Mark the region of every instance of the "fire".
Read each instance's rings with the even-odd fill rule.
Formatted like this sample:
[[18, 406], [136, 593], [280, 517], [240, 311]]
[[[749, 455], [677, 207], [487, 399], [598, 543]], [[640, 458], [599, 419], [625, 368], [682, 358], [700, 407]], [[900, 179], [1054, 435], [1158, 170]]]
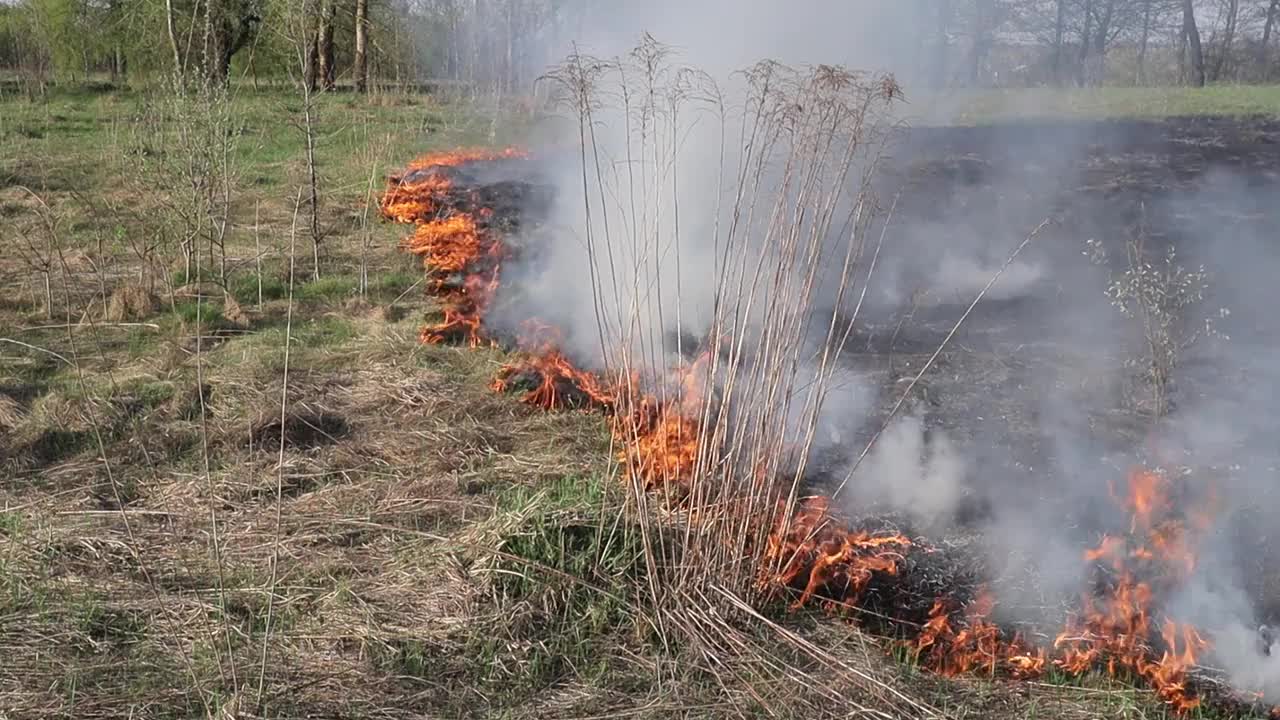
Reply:
[[414, 233], [400, 244], [403, 249], [421, 257], [430, 275], [428, 289], [441, 302], [443, 319], [422, 329], [420, 337], [424, 343], [456, 343], [477, 347], [486, 341], [482, 325], [483, 317], [497, 289], [503, 252], [503, 245], [486, 227], [492, 213], [486, 208], [467, 209], [472, 203], [465, 188], [454, 187], [453, 173], [468, 163], [525, 156], [523, 151], [510, 148], [503, 150], [471, 149], [428, 154], [411, 163], [406, 174], [391, 177], [381, 203], [383, 215], [399, 222], [416, 224]]
[[407, 167], [412, 170], [434, 167], [453, 167], [474, 162], [525, 158], [529, 156], [528, 152], [522, 149], [513, 147], [498, 149], [478, 147], [471, 148], [460, 148], [444, 151], [440, 151], [426, 154], [411, 162]]
[[450, 273], [461, 272], [481, 254], [480, 238], [474, 219], [468, 215], [456, 215], [443, 220], [436, 220], [420, 224], [416, 228], [414, 234], [402, 242], [402, 248], [421, 257], [426, 267], [439, 272]]
[[681, 414], [679, 404], [662, 404], [648, 397], [641, 400], [639, 408], [629, 417], [614, 418], [614, 434], [623, 443], [622, 458], [630, 475], [646, 489], [673, 488], [685, 493], [691, 488], [691, 477], [696, 465], [699, 443], [699, 421]]
[[521, 396], [521, 402], [547, 410], [592, 407], [612, 408], [616, 397], [597, 375], [577, 369], [557, 348], [546, 348], [539, 353], [526, 355], [516, 362], [505, 364], [490, 385], [495, 392], [506, 392], [514, 389], [527, 388]]
[[816, 496], [803, 499], [792, 516], [780, 511], [777, 524], [767, 539], [765, 585], [775, 592], [786, 588], [800, 591], [790, 606], [794, 609], [802, 607], [815, 597], [825, 599], [832, 608], [853, 605], [876, 573], [895, 575], [912, 543], [908, 538], [895, 534], [872, 534], [865, 531], [854, 531], [835, 520], [830, 513], [830, 498]]
[[1054, 662], [1068, 672], [1080, 673], [1101, 665], [1113, 676], [1123, 669], [1147, 679], [1161, 699], [1182, 713], [1199, 706], [1200, 701], [1187, 686], [1188, 673], [1211, 644], [1193, 627], [1164, 617], [1155, 631], [1157, 589], [1168, 590], [1187, 579], [1195, 569], [1194, 533], [1207, 529], [1212, 512], [1182, 513], [1176, 511], [1171, 480], [1163, 473], [1139, 467], [1129, 473], [1127, 494], [1121, 495], [1113, 488], [1112, 494], [1130, 514], [1130, 529], [1128, 537], [1104, 536], [1098, 546], [1083, 553], [1086, 561], [1105, 566], [1110, 574], [1100, 591], [1083, 596], [1080, 609], [1055, 640], [1054, 647], [1062, 654]]
[[[1196, 543], [1213, 519], [1214, 502], [1201, 503], [1194, 512], [1180, 509], [1195, 504], [1176, 501], [1175, 484], [1165, 473], [1141, 468], [1130, 472], [1123, 493], [1113, 486], [1111, 495], [1128, 514], [1128, 531], [1106, 535], [1081, 557], [1099, 572], [1098, 582], [1082, 595], [1078, 607], [1050, 647], [1038, 647], [1017, 633], [1007, 634], [993, 619], [996, 597], [985, 589], [963, 605], [950, 597], [937, 598], [910, 647], [923, 666], [943, 675], [970, 673], [1028, 679], [1042, 674], [1050, 664], [1073, 674], [1098, 669], [1145, 678], [1161, 700], [1183, 714], [1202, 703], [1187, 679], [1211, 644], [1195, 627], [1165, 616], [1158, 600], [1191, 576], [1196, 567]], [[520, 401], [546, 410], [595, 408], [609, 413], [622, 464], [634, 484], [680, 502], [694, 489], [700, 456], [706, 449], [701, 420], [716, 409], [717, 397], [708, 382], [711, 353], [671, 371], [657, 391], [644, 392], [636, 375], [608, 378], [574, 366], [556, 329], [532, 323], [520, 334], [521, 353], [502, 368], [490, 386], [497, 392], [520, 392]], [[423, 156], [391, 180], [381, 204], [385, 217], [416, 226], [401, 247], [421, 257], [429, 273], [428, 289], [442, 303], [443, 321], [422, 328], [422, 342], [487, 343], [482, 320], [497, 290], [504, 249], [501, 237], [491, 226], [493, 211], [479, 205], [482, 194], [461, 186], [469, 163], [523, 157], [522, 150], [467, 150]], [[792, 610], [816, 603], [834, 612], [856, 605], [875, 578], [902, 574], [907, 556], [920, 544], [898, 533], [875, 533], [850, 527], [834, 515], [830, 497], [803, 497], [789, 512], [785, 503], [759, 520], [764, 541], [758, 580], [765, 597], [789, 597]]]
[[429, 153], [410, 163], [405, 173], [390, 177], [387, 190], [381, 201], [381, 209], [384, 216], [399, 222], [409, 224], [429, 221], [440, 211], [448, 209], [448, 204], [442, 202], [442, 196], [454, 189], [454, 176], [451, 170], [470, 163], [527, 157], [527, 152], [516, 148], [509, 148], [496, 150], [484, 148], [465, 148], [451, 151]]
[[940, 674], [948, 676], [978, 672], [994, 677], [1001, 670], [1016, 678], [1034, 677], [1041, 674], [1046, 664], [1046, 655], [1042, 649], [1027, 646], [1017, 634], [1007, 643], [999, 627], [988, 620], [995, 606], [995, 596], [984, 587], [964, 610], [962, 621], [953, 625], [947, 597], [937, 599], [919, 636], [913, 644], [916, 655], [925, 666]]

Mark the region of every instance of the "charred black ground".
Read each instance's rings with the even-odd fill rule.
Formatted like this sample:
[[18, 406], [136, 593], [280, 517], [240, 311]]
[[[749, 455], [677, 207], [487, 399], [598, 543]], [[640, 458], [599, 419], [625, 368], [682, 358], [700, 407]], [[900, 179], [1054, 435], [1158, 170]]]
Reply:
[[[1135, 348], [1133, 328], [1123, 325], [1105, 295], [1106, 270], [1084, 259], [1085, 240], [1098, 239], [1110, 252], [1113, 270], [1124, 257], [1124, 243], [1141, 234], [1149, 254], [1159, 260], [1170, 245], [1186, 265], [1204, 264], [1214, 281], [1204, 305], [1233, 309], [1219, 326], [1231, 339], [1225, 350], [1196, 350], [1179, 363], [1170, 422], [1210, 406], [1224, 422], [1240, 421], [1238, 451], [1221, 447], [1212, 459], [1188, 457], [1194, 438], [1161, 459], [1214, 464], [1197, 470], [1225, 475], [1242, 470], [1227, 464], [1264, 463], [1267, 423], [1231, 417], [1229, 407], [1258, 407], [1256, 394], [1276, 392], [1267, 357], [1280, 342], [1280, 318], [1264, 310], [1274, 298], [1247, 265], [1272, 251], [1280, 213], [1280, 123], [1272, 119], [1173, 118], [1168, 120], [1079, 123], [1022, 123], [966, 128], [914, 128], [899, 138], [882, 180], [881, 196], [900, 195], [884, 251], [892, 288], [873, 286], [871, 307], [861, 315], [845, 361], [879, 393], [879, 408], [844, 445], [859, 451], [883, 421], [885, 414], [960, 317], [977, 292], [1014, 246], [1043, 218], [1054, 220], [1018, 260], [1040, 268], [1039, 277], [1010, 293], [993, 292], [975, 310], [919, 385], [911, 410], [955, 442], [972, 469], [959, 512], [941, 521], [958, 537], [990, 520], [995, 505], [1032, 507], [1051, 514], [1087, 544], [1116, 512], [1105, 499], [1073, 489], [1123, 472], [1123, 464], [1149, 454], [1154, 422], [1122, 403], [1123, 370], [1106, 377], [1097, 368], [1120, 365]], [[1265, 492], [1254, 507], [1227, 507], [1237, 569], [1265, 617], [1277, 618], [1280, 554], [1266, 542], [1267, 509], [1276, 504]], [[975, 286], [951, 291], [930, 285], [939, 265], [918, 258], [942, 256], [950, 248], [986, 269]], [[844, 476], [848, 455], [839, 450], [819, 459], [811, 480], [816, 488], [833, 488]]]

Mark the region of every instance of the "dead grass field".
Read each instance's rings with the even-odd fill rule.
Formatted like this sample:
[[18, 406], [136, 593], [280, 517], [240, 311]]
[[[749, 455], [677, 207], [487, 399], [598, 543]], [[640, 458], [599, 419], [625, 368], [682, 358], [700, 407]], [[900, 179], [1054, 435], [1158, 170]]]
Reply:
[[[920, 717], [1157, 718], [1167, 714], [1144, 693], [1103, 679], [1014, 684], [977, 679], [941, 680], [921, 673], [885, 638], [872, 638], [839, 621], [790, 615], [786, 627], [875, 682], [857, 682], [794, 651], [769, 624], [742, 629], [743, 648], [725, 650], [720, 666], [707, 666], [698, 648], [663, 646], [634, 607], [642, 572], [629, 530], [618, 523], [621, 494], [605, 471], [610, 450], [606, 426], [593, 414], [537, 412], [486, 389], [501, 353], [417, 344], [417, 327], [435, 310], [415, 287], [420, 268], [395, 248], [403, 227], [363, 223], [370, 174], [379, 179], [426, 149], [500, 141], [516, 126], [422, 97], [321, 98], [320, 144], [325, 240], [321, 280], [309, 280], [309, 247], [298, 239], [291, 278], [290, 227], [304, 153], [293, 99], [248, 93], [234, 102], [243, 124], [226, 290], [205, 281], [138, 296], [129, 241], [156, 232], [159, 194], [130, 179], [129, 133], [141, 95], [62, 93], [42, 103], [0, 99], [0, 439], [0, 718], [352, 717], [813, 717], [815, 707], [841, 714], [883, 706], [892, 692], [911, 697]], [[18, 250], [23, 237], [43, 238], [53, 224], [58, 252], [48, 271], [53, 303], [47, 308], [42, 275]], [[767, 647], [815, 681], [807, 685], [760, 673], [750, 647]], [[361, 257], [371, 280], [360, 292]]]

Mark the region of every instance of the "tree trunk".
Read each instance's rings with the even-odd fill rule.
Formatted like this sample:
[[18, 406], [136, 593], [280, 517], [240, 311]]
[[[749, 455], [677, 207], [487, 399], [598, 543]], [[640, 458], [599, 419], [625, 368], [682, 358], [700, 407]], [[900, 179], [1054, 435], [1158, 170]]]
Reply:
[[1136, 71], [1135, 84], [1142, 86], [1146, 83], [1146, 57], [1148, 49], [1151, 25], [1152, 0], [1143, 0], [1143, 17]]
[[1088, 74], [1087, 69], [1090, 53], [1090, 45], [1093, 35], [1093, 5], [1092, 0], [1085, 0], [1083, 11], [1083, 24], [1080, 37], [1080, 46], [1077, 63], [1075, 70], [1076, 76], [1076, 84], [1083, 87], [1088, 84]]
[[1094, 36], [1093, 49], [1093, 55], [1089, 67], [1089, 80], [1091, 85], [1102, 86], [1105, 80], [1105, 68], [1106, 54], [1111, 32], [1116, 0], [1107, 0], [1102, 17], [1098, 19], [1097, 29]]
[[1200, 35], [1195, 18], [1194, 0], [1183, 0], [1183, 29], [1189, 45], [1192, 80], [1196, 86], [1201, 87], [1205, 86], [1206, 82], [1204, 59]]
[[1227, 16], [1224, 24], [1223, 39], [1212, 72], [1213, 81], [1221, 80], [1228, 66], [1238, 20], [1239, 0], [1227, 0]]
[[176, 73], [182, 74], [184, 69], [182, 65], [181, 56], [174, 21], [174, 12], [172, 0], [166, 0], [165, 4], [167, 33], [175, 64], [174, 69]]
[[974, 88], [978, 85], [981, 74], [981, 68], [991, 49], [994, 19], [994, 0], [977, 0], [974, 10], [973, 23], [971, 30], [972, 44], [969, 67], [969, 85]]
[[516, 84], [514, 58], [514, 45], [516, 33], [515, 22], [515, 3], [513, 2], [507, 5], [506, 30], [506, 39], [505, 60], [503, 72], [503, 89], [508, 93], [513, 91]]
[[1065, 83], [1065, 75], [1063, 71], [1064, 42], [1066, 10], [1066, 0], [1056, 0], [1056, 9], [1055, 32], [1053, 64], [1052, 70], [1054, 83], [1060, 86]]
[[356, 92], [367, 93], [368, 74], [367, 61], [368, 0], [356, 0], [355, 11], [355, 29], [353, 67], [354, 80]]
[[1267, 65], [1268, 59], [1268, 48], [1277, 16], [1280, 11], [1280, 0], [1271, 0], [1267, 12], [1261, 41], [1258, 52], [1259, 78], [1264, 80], [1269, 74]]
[[223, 32], [221, 27], [209, 29], [205, 45], [204, 68], [206, 79], [210, 84], [218, 85], [226, 83], [229, 77], [232, 52], [229, 46], [231, 39]]
[[303, 60], [303, 82], [308, 92], [314, 92], [317, 85], [318, 47], [318, 34], [308, 28]]
[[1178, 82], [1186, 84], [1187, 80], [1187, 69], [1188, 39], [1185, 25], [1181, 25], [1178, 37], [1177, 67], [1178, 75]]
[[318, 35], [318, 71], [324, 89], [331, 91], [335, 88], [336, 75], [334, 45], [334, 28], [335, 6], [333, 0], [325, 0], [321, 6], [321, 14]]

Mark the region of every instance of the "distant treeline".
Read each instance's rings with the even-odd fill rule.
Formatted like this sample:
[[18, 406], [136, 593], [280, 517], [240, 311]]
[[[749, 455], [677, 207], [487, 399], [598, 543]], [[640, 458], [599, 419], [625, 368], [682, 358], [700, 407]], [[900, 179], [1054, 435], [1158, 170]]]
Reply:
[[[378, 83], [412, 88], [429, 79], [482, 91], [526, 89], [552, 58], [553, 38], [567, 38], [586, 13], [605, 14], [614, 0], [0, 0], [0, 69], [30, 87], [93, 78], [132, 83], [175, 71], [217, 79], [238, 78], [264, 83], [302, 80], [314, 87], [350, 87], [362, 91]], [[1216, 82], [1273, 82], [1280, 79], [1280, 51], [1276, 47], [1280, 0], [903, 0], [915, 18], [909, 36], [917, 83], [939, 87], [1202, 84]]]

